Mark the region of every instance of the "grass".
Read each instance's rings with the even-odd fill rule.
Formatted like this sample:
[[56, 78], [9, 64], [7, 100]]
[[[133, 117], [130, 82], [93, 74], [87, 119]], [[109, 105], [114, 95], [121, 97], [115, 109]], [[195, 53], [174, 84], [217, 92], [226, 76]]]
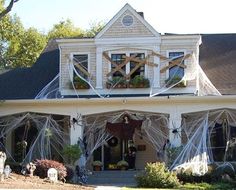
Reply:
[[[235, 184], [223, 182], [219, 182], [221, 183], [208, 184], [210, 183], [198, 183], [192, 184], [188, 183], [184, 185], [177, 189], [184, 190], [213, 190], [217, 189], [218, 190], [231, 190], [235, 189], [236, 190], [236, 188]], [[160, 190], [162, 189], [154, 188], [135, 188], [123, 187], [122, 190], [158, 190], [156, 189]], [[166, 190], [168, 189], [164, 189], [162, 190]]]

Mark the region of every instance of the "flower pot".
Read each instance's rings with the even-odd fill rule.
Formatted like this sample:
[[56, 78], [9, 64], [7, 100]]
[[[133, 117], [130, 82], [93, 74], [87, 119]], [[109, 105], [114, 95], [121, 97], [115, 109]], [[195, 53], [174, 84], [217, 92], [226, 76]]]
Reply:
[[94, 171], [101, 171], [101, 166], [95, 166], [93, 167]]
[[126, 166], [122, 166], [121, 165], [120, 170], [124, 171], [128, 169], [127, 168]]

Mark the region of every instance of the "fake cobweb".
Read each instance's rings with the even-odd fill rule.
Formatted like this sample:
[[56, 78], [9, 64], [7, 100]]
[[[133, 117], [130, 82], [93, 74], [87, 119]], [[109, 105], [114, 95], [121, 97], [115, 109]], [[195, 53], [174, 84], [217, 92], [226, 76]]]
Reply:
[[[154, 97], [163, 94], [167, 92], [177, 94], [181, 91], [187, 88], [187, 87], [196, 86], [195, 92], [190, 92], [200, 96], [213, 95], [221, 95], [220, 93], [211, 82], [200, 66], [197, 58], [195, 54], [191, 53], [184, 55], [177, 56], [170, 58], [164, 56], [158, 53], [148, 49], [144, 50], [150, 52], [145, 58], [126, 57], [127, 60], [133, 58], [138, 62], [134, 62], [138, 68], [139, 63], [144, 61], [148, 67], [153, 67], [152, 72], [159, 67], [158, 72], [163, 76], [163, 72], [165, 73], [170, 69], [170, 64], [174, 65], [175, 69], [170, 78], [165, 81], [161, 79], [159, 87], [155, 87], [153, 75], [149, 77], [150, 86], [149, 91], [149, 97]], [[85, 62], [88, 63], [89, 59], [83, 60], [79, 60], [74, 57], [68, 56], [68, 61], [65, 68], [64, 74], [67, 73], [68, 78], [68, 82], [66, 88], [69, 89], [70, 93], [79, 98], [80, 96], [85, 94], [81, 93], [81, 90], [76, 88], [74, 81], [75, 77], [79, 78], [82, 82], [86, 83], [91, 93], [101, 98], [106, 98], [111, 96], [115, 90], [117, 85], [122, 81], [117, 81], [113, 84], [109, 84], [109, 89], [102, 90], [96, 89], [96, 77], [91, 74], [84, 65]], [[50, 82], [36, 95], [35, 99], [48, 99], [63, 98], [59, 86], [60, 80], [60, 76], [59, 74]], [[110, 57], [104, 52], [105, 58], [103, 56], [103, 64], [112, 65], [113, 63]], [[174, 77], [179, 74], [181, 68], [185, 68], [183, 77], [177, 81]], [[187, 85], [186, 88], [180, 88], [177, 92], [175, 87], [179, 85]], [[159, 65], [153, 62], [155, 58], [161, 59]], [[145, 49], [131, 48], [140, 51]], [[125, 72], [121, 69], [117, 71], [123, 73]], [[112, 63], [107, 63], [106, 60], [107, 59]], [[124, 75], [129, 77], [130, 74]], [[110, 50], [114, 52], [114, 49]], [[107, 78], [108, 80], [111, 76]]]
[[[50, 115], [46, 115], [33, 113], [25, 113], [21, 114], [5, 116], [0, 118], [0, 138], [3, 142], [0, 142], [0, 148], [6, 152], [8, 159], [14, 162], [19, 162], [23, 165], [32, 161], [36, 159], [56, 159], [55, 156], [61, 156], [57, 159], [63, 159], [63, 155], [61, 155], [61, 151], [64, 145], [68, 143], [69, 138], [69, 134], [63, 126], [67, 122], [67, 118], [59, 119], [54, 119], [54, 117]], [[13, 155], [4, 145], [4, 141], [6, 142], [10, 135], [18, 141], [14, 143], [15, 149]]]
[[196, 113], [183, 114], [181, 130], [182, 130], [182, 140], [185, 145], [182, 151], [178, 156], [171, 167], [172, 170], [191, 170], [194, 175], [204, 175], [208, 170], [208, 165], [212, 163], [218, 164], [218, 167], [230, 166], [234, 172], [234, 169], [230, 163], [230, 162], [235, 160], [236, 152], [236, 111], [228, 109], [223, 109], [221, 110], [217, 110], [207, 111]]
[[128, 115], [131, 119], [136, 120], [142, 120], [143, 122], [140, 130], [135, 129], [135, 135], [140, 137], [149, 144], [156, 150], [161, 150], [163, 145], [168, 137], [169, 130], [168, 129], [168, 118], [165, 114], [150, 113], [134, 111], [120, 111], [118, 112], [112, 112], [104, 114], [99, 114], [84, 116], [84, 121], [83, 119], [84, 125], [84, 143], [86, 146], [87, 161], [90, 159], [94, 151], [103, 145], [106, 145], [108, 140], [113, 137], [106, 129], [107, 122], [114, 123], [120, 123], [123, 119], [124, 115]]

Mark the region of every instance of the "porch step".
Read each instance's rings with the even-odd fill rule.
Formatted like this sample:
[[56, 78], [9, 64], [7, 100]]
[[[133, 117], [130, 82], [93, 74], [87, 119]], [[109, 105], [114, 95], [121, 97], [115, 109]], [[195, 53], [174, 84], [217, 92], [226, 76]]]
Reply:
[[94, 171], [88, 178], [88, 184], [93, 185], [105, 185], [122, 186], [136, 186], [135, 175], [139, 172], [137, 171]]

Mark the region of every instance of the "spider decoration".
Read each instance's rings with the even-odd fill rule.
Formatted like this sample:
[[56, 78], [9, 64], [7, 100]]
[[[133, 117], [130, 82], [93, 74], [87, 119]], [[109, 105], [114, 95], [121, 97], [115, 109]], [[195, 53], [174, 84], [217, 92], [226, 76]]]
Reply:
[[75, 124], [78, 125], [80, 125], [81, 127], [82, 115], [78, 113], [77, 112], [77, 116], [72, 118], [71, 123], [71, 124], [75, 130]]
[[174, 135], [174, 139], [177, 138], [181, 138], [181, 133], [180, 126], [179, 128], [175, 128], [171, 129], [173, 131], [171, 131]]

